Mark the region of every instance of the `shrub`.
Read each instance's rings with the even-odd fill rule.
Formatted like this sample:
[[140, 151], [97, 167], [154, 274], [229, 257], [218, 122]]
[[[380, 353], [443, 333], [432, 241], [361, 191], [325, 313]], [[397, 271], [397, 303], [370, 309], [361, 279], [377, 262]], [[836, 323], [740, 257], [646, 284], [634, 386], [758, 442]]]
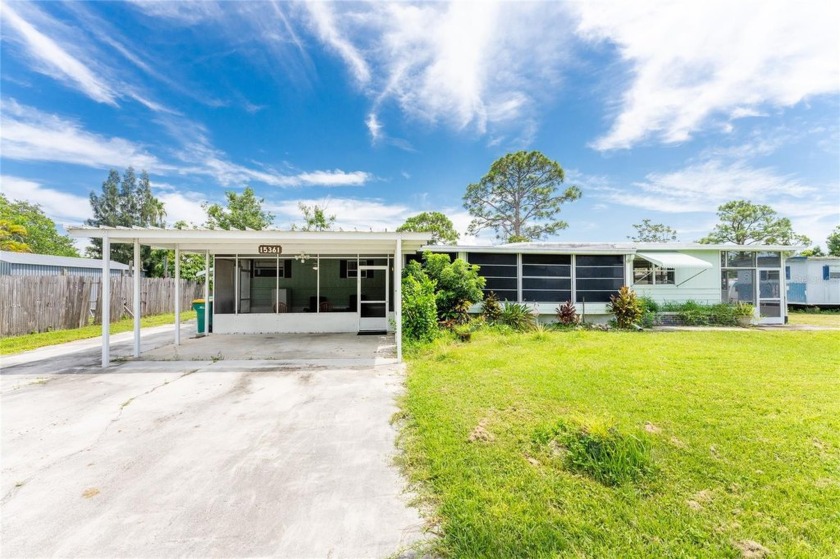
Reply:
[[491, 290], [485, 297], [482, 308], [482, 314], [488, 323], [493, 323], [498, 321], [502, 310], [497, 295]]
[[566, 468], [573, 471], [587, 475], [607, 486], [615, 486], [631, 481], [636, 481], [653, 472], [650, 444], [644, 433], [630, 434], [621, 433], [616, 426], [604, 424], [578, 425], [560, 421], [556, 425], [538, 429], [532, 439], [537, 451], [561, 457]]
[[472, 330], [469, 324], [460, 324], [455, 326], [454, 326], [452, 330], [458, 340], [462, 342], [468, 342], [471, 340]]
[[574, 325], [579, 323], [580, 318], [572, 301], [567, 301], [556, 309], [556, 316], [557, 322], [563, 325]]
[[436, 301], [434, 290], [434, 282], [423, 274], [418, 277], [417, 275], [408, 275], [403, 278], [402, 289], [402, 304], [403, 336], [410, 341], [427, 342], [433, 340], [438, 333]]
[[458, 257], [453, 263], [447, 254], [436, 254], [427, 252], [423, 256], [424, 260], [423, 271], [435, 284], [437, 309], [439, 320], [453, 320], [457, 323], [464, 323], [467, 319], [467, 313], [471, 305], [482, 300], [483, 296], [482, 290], [485, 284], [485, 278], [478, 275], [479, 266], [471, 265]]
[[521, 332], [534, 329], [536, 322], [536, 317], [528, 307], [524, 304], [506, 301], [502, 309], [498, 322], [511, 328], [512, 330]]
[[642, 308], [643, 312], [647, 312], [656, 313], [660, 311], [660, 305], [652, 298], [647, 296], [643, 296], [638, 298], [640, 304]]
[[613, 313], [616, 323], [619, 328], [630, 328], [638, 323], [642, 317], [643, 312], [642, 307], [634, 291], [627, 286], [623, 286], [619, 291], [617, 295], [610, 295], [610, 302], [607, 306], [607, 310]]

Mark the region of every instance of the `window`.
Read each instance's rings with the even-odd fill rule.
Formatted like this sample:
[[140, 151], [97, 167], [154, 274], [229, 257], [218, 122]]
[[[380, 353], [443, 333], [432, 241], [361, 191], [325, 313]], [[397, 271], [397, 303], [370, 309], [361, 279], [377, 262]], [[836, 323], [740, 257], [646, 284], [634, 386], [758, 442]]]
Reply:
[[[363, 265], [374, 265], [374, 261], [363, 259], [359, 261], [354, 259], [350, 260], [340, 260], [339, 275], [343, 279], [355, 279], [359, 273], [358, 267], [360, 263]], [[361, 270], [361, 279], [373, 279], [374, 275], [374, 270]]]
[[266, 260], [262, 260], [254, 259], [253, 278], [272, 278], [276, 277], [285, 278], [291, 278], [291, 260], [278, 260], [274, 259]]
[[576, 257], [575, 272], [576, 302], [609, 302], [610, 296], [616, 293], [624, 284], [624, 257], [620, 255], [581, 255]]
[[721, 251], [721, 268], [750, 268], [755, 267], [755, 253], [748, 251]]
[[650, 262], [641, 258], [635, 258], [633, 264], [633, 276], [635, 285], [675, 285], [675, 270], [672, 268], [664, 268], [657, 266]]
[[571, 299], [571, 255], [533, 255], [527, 254], [522, 256], [522, 297], [524, 302], [563, 302]]
[[781, 267], [781, 256], [779, 252], [758, 252], [756, 255], [758, 267], [768, 267], [777, 268]]
[[731, 269], [722, 271], [722, 279], [721, 283], [722, 297], [722, 302], [733, 303], [742, 302], [755, 304], [755, 270], [751, 269]]
[[480, 266], [479, 275], [485, 277], [486, 281], [484, 291], [485, 295], [492, 291], [497, 295], [500, 300], [518, 301], [517, 272], [517, 254], [489, 253], [468, 253], [468, 262]]

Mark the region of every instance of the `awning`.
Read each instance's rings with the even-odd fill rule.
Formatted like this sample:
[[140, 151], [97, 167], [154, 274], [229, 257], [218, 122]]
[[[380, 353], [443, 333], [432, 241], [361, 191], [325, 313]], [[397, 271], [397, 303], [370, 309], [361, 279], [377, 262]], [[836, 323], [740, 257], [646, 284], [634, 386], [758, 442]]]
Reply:
[[713, 267], [712, 263], [683, 253], [675, 252], [637, 252], [636, 255], [658, 266], [671, 269], [682, 268], [695, 268], [708, 269]]

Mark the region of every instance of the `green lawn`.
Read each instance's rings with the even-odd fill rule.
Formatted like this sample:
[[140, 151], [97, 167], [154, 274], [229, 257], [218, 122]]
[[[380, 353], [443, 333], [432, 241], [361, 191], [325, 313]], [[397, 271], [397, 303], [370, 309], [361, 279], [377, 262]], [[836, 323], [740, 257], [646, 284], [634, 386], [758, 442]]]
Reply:
[[840, 312], [805, 313], [801, 312], [791, 312], [789, 315], [789, 323], [795, 325], [807, 325], [833, 327], [840, 328]]
[[[457, 557], [740, 557], [747, 541], [758, 542], [775, 557], [840, 557], [840, 332], [699, 331], [626, 333], [573, 331], [503, 336], [479, 331], [468, 344], [438, 343], [411, 355], [402, 412], [401, 463], [420, 494], [436, 533], [436, 554]], [[567, 448], [542, 444], [537, 435], [560, 422], [573, 425], [612, 424], [620, 436], [649, 444], [652, 473], [616, 486], [608, 486], [570, 468]]]
[[[0, 337], [0, 355], [9, 355], [43, 347], [73, 341], [101, 336], [101, 325], [91, 325], [76, 329], [61, 330], [9, 337]], [[159, 326], [174, 323], [174, 313], [165, 314], [141, 318], [141, 327]], [[128, 318], [111, 324], [111, 334], [129, 331], [133, 330], [133, 318]], [[194, 317], [194, 313], [183, 312], [182, 317], [182, 322]]]

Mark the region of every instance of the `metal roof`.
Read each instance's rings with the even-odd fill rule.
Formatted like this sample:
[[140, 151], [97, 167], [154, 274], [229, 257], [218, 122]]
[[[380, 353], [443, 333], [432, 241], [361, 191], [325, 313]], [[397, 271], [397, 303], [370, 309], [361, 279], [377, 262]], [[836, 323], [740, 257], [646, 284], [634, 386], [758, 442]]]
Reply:
[[201, 252], [208, 251], [212, 254], [257, 254], [259, 245], [278, 244], [282, 246], [282, 254], [314, 253], [329, 254], [362, 254], [389, 253], [394, 251], [397, 240], [401, 240], [403, 252], [415, 252], [430, 240], [431, 233], [400, 232], [328, 231], [305, 232], [274, 229], [254, 230], [228, 230], [203, 228], [181, 229], [73, 226], [65, 226], [66, 231], [73, 237], [84, 238], [109, 238], [111, 243], [133, 243], [135, 239], [145, 246], [171, 249], [176, 247], [186, 252]]
[[[102, 269], [102, 260], [98, 259], [71, 257], [37, 254], [0, 251], [0, 261], [7, 262], [13, 264], [21, 264], [75, 268], [91, 268]], [[112, 260], [110, 265], [112, 270], [129, 270], [129, 266]]]
[[431, 245], [422, 248], [436, 252], [491, 252], [536, 253], [589, 254], [634, 254], [638, 251], [652, 252], [659, 251], [713, 251], [722, 250], [745, 251], [774, 251], [793, 252], [803, 250], [808, 247], [802, 246], [768, 245], [701, 244], [697, 243], [645, 243], [623, 242], [549, 242], [530, 242], [495, 245]]

